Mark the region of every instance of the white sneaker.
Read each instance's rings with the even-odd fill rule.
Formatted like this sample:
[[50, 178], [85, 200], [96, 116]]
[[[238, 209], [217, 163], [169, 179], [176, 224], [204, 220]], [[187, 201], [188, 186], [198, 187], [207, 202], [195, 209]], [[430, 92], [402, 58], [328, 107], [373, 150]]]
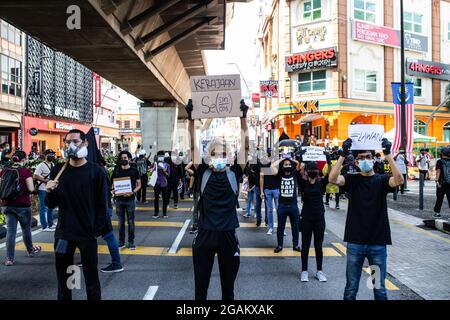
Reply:
[[43, 232], [50, 232], [55, 231], [51, 229], [47, 227], [48, 228], [43, 229]]
[[302, 271], [301, 274], [301, 282], [309, 282], [308, 276], [309, 277], [308, 271]]
[[327, 280], [326, 276], [325, 275], [322, 271], [317, 271], [316, 276], [315, 274], [315, 278], [319, 280], [321, 282], [326, 282]]
[[267, 233], [267, 235], [272, 235], [273, 233], [273, 229], [271, 228], [270, 227]]
[[284, 232], [284, 236], [287, 236], [287, 234], [288, 233]]

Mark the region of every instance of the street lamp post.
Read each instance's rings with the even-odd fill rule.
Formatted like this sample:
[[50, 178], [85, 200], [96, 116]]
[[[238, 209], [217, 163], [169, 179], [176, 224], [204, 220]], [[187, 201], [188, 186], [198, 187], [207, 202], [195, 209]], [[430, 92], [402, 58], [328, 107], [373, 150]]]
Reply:
[[404, 34], [404, 21], [403, 4], [403, 0], [400, 0], [400, 15], [401, 33], [400, 31], [401, 37], [401, 142], [400, 146], [405, 150], [407, 145], [406, 126], [406, 121], [405, 90], [405, 57]]
[[250, 91], [247, 83], [244, 76], [239, 67], [238, 64], [234, 63], [226, 63], [229, 65], [235, 65], [237, 68], [243, 80], [245, 85], [248, 92], [249, 100], [251, 97], [251, 93]]

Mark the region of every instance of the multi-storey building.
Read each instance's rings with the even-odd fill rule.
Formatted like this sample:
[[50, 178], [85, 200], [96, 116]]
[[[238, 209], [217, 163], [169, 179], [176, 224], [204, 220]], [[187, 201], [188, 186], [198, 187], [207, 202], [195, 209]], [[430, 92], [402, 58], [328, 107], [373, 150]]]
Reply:
[[22, 148], [22, 138], [23, 132], [22, 128], [23, 80], [22, 72], [23, 64], [23, 36], [22, 32], [4, 21], [0, 20], [0, 68], [1, 72], [0, 79], [0, 143], [7, 142], [12, 146], [12, 151], [16, 148]]
[[[138, 146], [142, 143], [141, 120], [139, 108], [142, 102], [130, 95], [122, 91], [116, 116], [116, 122], [119, 128], [120, 138], [117, 145], [118, 150], [127, 150], [133, 154], [136, 150]], [[154, 150], [150, 150], [150, 146], [143, 146], [147, 153], [151, 152], [155, 154]]]
[[[327, 136], [336, 142], [344, 140], [347, 136], [348, 125], [352, 123], [384, 124], [386, 133], [394, 127], [394, 111], [392, 99], [391, 82], [400, 81], [400, 0], [268, 0], [266, 4], [266, 14], [261, 24], [260, 36], [263, 61], [261, 80], [278, 80], [279, 98], [262, 99], [261, 104], [265, 112], [263, 123], [266, 129], [267, 143], [273, 142], [284, 131], [291, 137], [303, 133], [314, 134], [321, 143]], [[405, 54], [406, 79], [414, 83], [415, 113], [415, 131], [423, 134], [429, 116], [445, 97], [445, 91], [450, 79], [450, 0], [404, 0]], [[450, 117], [447, 108], [443, 107], [435, 115], [428, 126], [428, 134], [437, 138], [439, 144], [450, 142]]]

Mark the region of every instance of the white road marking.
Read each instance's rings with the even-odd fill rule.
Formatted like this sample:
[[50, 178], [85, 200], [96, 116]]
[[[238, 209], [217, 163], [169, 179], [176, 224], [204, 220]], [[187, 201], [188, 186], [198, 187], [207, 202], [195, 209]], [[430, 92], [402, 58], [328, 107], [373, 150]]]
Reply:
[[191, 220], [189, 219], [187, 219], [184, 224], [182, 228], [178, 234], [169, 251], [167, 252], [173, 254], [177, 252], [178, 247], [188, 227]]
[[150, 286], [145, 295], [143, 298], [143, 300], [153, 300], [156, 293], [159, 287], [157, 286]]
[[[38, 229], [40, 230], [36, 230], [31, 233], [32, 235], [33, 236], [38, 234], [42, 232], [42, 229]], [[17, 237], [16, 237], [15, 241], [16, 243], [22, 241], [23, 237], [21, 236]], [[6, 242], [1, 244], [0, 245], [0, 249], [4, 248], [5, 246], [6, 248]]]

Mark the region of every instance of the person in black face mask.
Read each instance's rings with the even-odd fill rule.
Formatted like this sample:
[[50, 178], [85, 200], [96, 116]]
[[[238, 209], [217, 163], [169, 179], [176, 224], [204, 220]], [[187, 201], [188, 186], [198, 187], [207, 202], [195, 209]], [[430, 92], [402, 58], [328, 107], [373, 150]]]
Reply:
[[277, 235], [277, 246], [274, 250], [275, 253], [279, 253], [283, 248], [283, 243], [284, 233], [287, 217], [289, 217], [292, 232], [293, 250], [300, 252], [299, 241], [299, 212], [297, 200], [298, 191], [297, 193], [298, 185], [297, 175], [300, 168], [300, 162], [287, 156], [285, 158], [275, 161], [271, 166], [271, 171], [281, 183], [277, 184], [280, 186], [277, 213], [278, 220]]
[[[314, 243], [317, 268], [316, 278], [321, 282], [327, 281], [326, 277], [322, 270], [323, 253], [322, 246], [325, 229], [325, 219], [324, 217], [325, 209], [323, 201], [323, 196], [326, 191], [326, 187], [328, 183], [328, 176], [320, 178], [318, 166], [316, 162], [310, 162], [306, 165], [305, 174], [302, 178], [300, 184], [300, 189], [302, 194], [303, 204], [301, 215], [302, 248], [301, 255], [302, 265], [301, 282], [308, 282], [308, 260], [309, 252], [312, 236], [314, 233]], [[330, 168], [331, 161], [330, 157], [327, 153], [327, 163]]]
[[128, 192], [123, 192], [119, 190], [113, 189], [116, 208], [116, 213], [119, 219], [119, 248], [125, 248], [125, 219], [128, 221], [128, 247], [131, 251], [136, 249], [134, 244], [135, 230], [135, 224], [134, 217], [135, 219], [136, 194], [141, 188], [141, 182], [138, 170], [130, 166], [130, 162], [132, 157], [128, 151], [121, 151], [119, 155], [120, 166], [113, 173], [111, 179], [113, 187], [115, 181], [128, 181], [131, 185], [131, 190]]

